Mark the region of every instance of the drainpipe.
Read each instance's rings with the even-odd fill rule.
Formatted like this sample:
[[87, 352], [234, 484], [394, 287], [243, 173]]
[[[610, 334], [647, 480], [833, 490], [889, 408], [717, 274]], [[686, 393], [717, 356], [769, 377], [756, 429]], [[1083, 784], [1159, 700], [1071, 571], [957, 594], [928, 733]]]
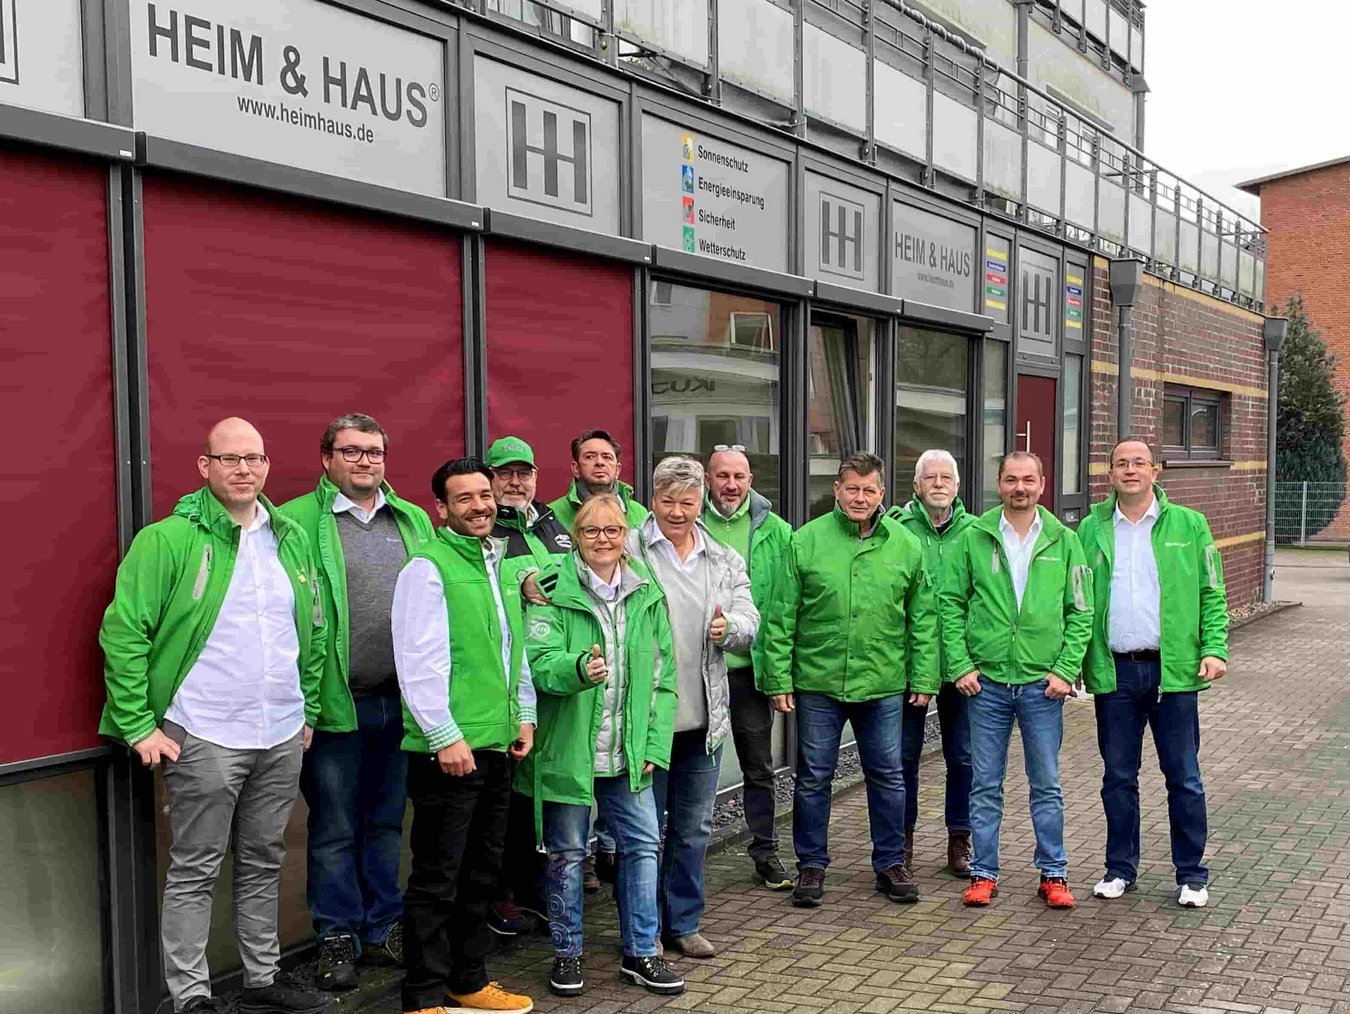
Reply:
[[1030, 80], [1029, 76], [1028, 39], [1029, 33], [1030, 9], [1036, 0], [1011, 0], [1016, 8], [1017, 30], [1017, 41], [1016, 74], [1024, 80]]
[[1263, 336], [1267, 353], [1268, 371], [1268, 393], [1266, 507], [1266, 533], [1262, 593], [1262, 602], [1273, 602], [1273, 587], [1275, 560], [1275, 507], [1278, 403], [1279, 399], [1279, 355], [1287, 334], [1288, 319], [1281, 317], [1267, 317], [1263, 326]]
[[1118, 309], [1118, 385], [1117, 440], [1122, 440], [1131, 435], [1132, 385], [1132, 309], [1143, 286], [1144, 261], [1137, 258], [1124, 258], [1109, 261], [1109, 283], [1112, 303]]

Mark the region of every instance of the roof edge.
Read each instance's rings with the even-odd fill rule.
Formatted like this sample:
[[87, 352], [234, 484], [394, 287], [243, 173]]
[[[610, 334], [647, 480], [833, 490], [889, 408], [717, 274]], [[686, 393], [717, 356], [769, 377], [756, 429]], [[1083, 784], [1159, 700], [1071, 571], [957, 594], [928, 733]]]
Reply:
[[1290, 169], [1243, 182], [1234, 184], [1235, 188], [1259, 197], [1261, 186], [1274, 181], [1339, 165], [1350, 162], [1350, 154], [1318, 163]]

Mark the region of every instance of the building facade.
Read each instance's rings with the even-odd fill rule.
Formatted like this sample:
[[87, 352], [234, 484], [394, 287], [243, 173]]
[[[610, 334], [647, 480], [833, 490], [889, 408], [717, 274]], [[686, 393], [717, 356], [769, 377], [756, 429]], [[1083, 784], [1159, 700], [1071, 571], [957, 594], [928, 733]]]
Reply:
[[[11, 547], [12, 584], [0, 607], [7, 706], [0, 716], [0, 893], [13, 904], [0, 936], [0, 982], [18, 1008], [148, 1013], [162, 997], [155, 923], [165, 843], [155, 780], [94, 730], [103, 690], [96, 630], [130, 537], [200, 482], [193, 466], [204, 431], [218, 418], [239, 413], [260, 426], [273, 461], [267, 494], [281, 501], [313, 486], [321, 429], [341, 411], [369, 411], [391, 431], [390, 481], [427, 506], [426, 479], [440, 462], [513, 432], [536, 446], [546, 498], [564, 487], [569, 438], [594, 425], [622, 435], [625, 473], [644, 494], [656, 458], [735, 442], [747, 447], [759, 487], [795, 525], [826, 510], [837, 456], [864, 447], [888, 461], [893, 502], [907, 498], [917, 453], [941, 445], [957, 456], [970, 509], [994, 505], [997, 458], [1014, 447], [1038, 451], [1051, 478], [1044, 503], [1075, 524], [1102, 487], [1101, 464], [1113, 440], [1115, 324], [1104, 259], [1136, 256], [1151, 273], [1135, 315], [1131, 429], [1164, 436], [1169, 489], [1213, 514], [1236, 606], [1260, 591], [1250, 556], [1264, 497], [1263, 232], [1141, 153], [1143, 29], [1138, 3], [1071, 0], [1056, 3], [761, 0], [514, 2], [403, 0], [0, 0], [0, 274], [7, 279], [3, 385], [24, 434], [0, 485], [0, 502], [36, 527]], [[305, 944], [303, 806], [297, 808], [283, 883], [283, 943]], [[223, 905], [211, 962], [226, 977], [235, 964]]]

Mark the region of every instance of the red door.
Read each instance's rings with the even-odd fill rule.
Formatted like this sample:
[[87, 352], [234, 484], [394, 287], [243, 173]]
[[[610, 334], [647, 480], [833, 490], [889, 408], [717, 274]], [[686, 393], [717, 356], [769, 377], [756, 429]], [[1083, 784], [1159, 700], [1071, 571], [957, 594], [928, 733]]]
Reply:
[[1017, 380], [1015, 449], [1024, 451], [1028, 450], [1038, 455], [1043, 463], [1046, 483], [1040, 503], [1052, 512], [1055, 508], [1055, 493], [1057, 486], [1055, 475], [1056, 447], [1058, 432], [1056, 424], [1056, 379], [1032, 375], [1019, 375]]

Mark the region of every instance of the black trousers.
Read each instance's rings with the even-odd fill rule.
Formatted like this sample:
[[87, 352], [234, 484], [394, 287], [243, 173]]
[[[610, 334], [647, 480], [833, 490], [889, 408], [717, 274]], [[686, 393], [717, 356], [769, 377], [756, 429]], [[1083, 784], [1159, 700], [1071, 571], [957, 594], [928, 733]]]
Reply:
[[404, 939], [406, 974], [402, 989], [403, 1010], [417, 1010], [445, 1005], [445, 990], [461, 994], [475, 992], [488, 984], [485, 960], [495, 945], [484, 918], [496, 894], [501, 871], [513, 763], [504, 752], [474, 751], [475, 771], [461, 778], [442, 773], [434, 757], [416, 755], [409, 758], [408, 795], [414, 809], [410, 835], [412, 864], [404, 899]]
[[504, 849], [504, 861], [498, 894], [500, 898], [510, 898], [518, 905], [546, 915], [542, 887], [544, 871], [544, 855], [537, 847], [533, 798], [512, 790], [510, 795], [509, 814]]
[[743, 807], [748, 828], [753, 836], [747, 853], [755, 860], [766, 860], [777, 855], [778, 838], [774, 821], [775, 813], [774, 773], [772, 757], [773, 712], [769, 698], [756, 689], [751, 666], [728, 669], [730, 715], [734, 745], [743, 776]]

